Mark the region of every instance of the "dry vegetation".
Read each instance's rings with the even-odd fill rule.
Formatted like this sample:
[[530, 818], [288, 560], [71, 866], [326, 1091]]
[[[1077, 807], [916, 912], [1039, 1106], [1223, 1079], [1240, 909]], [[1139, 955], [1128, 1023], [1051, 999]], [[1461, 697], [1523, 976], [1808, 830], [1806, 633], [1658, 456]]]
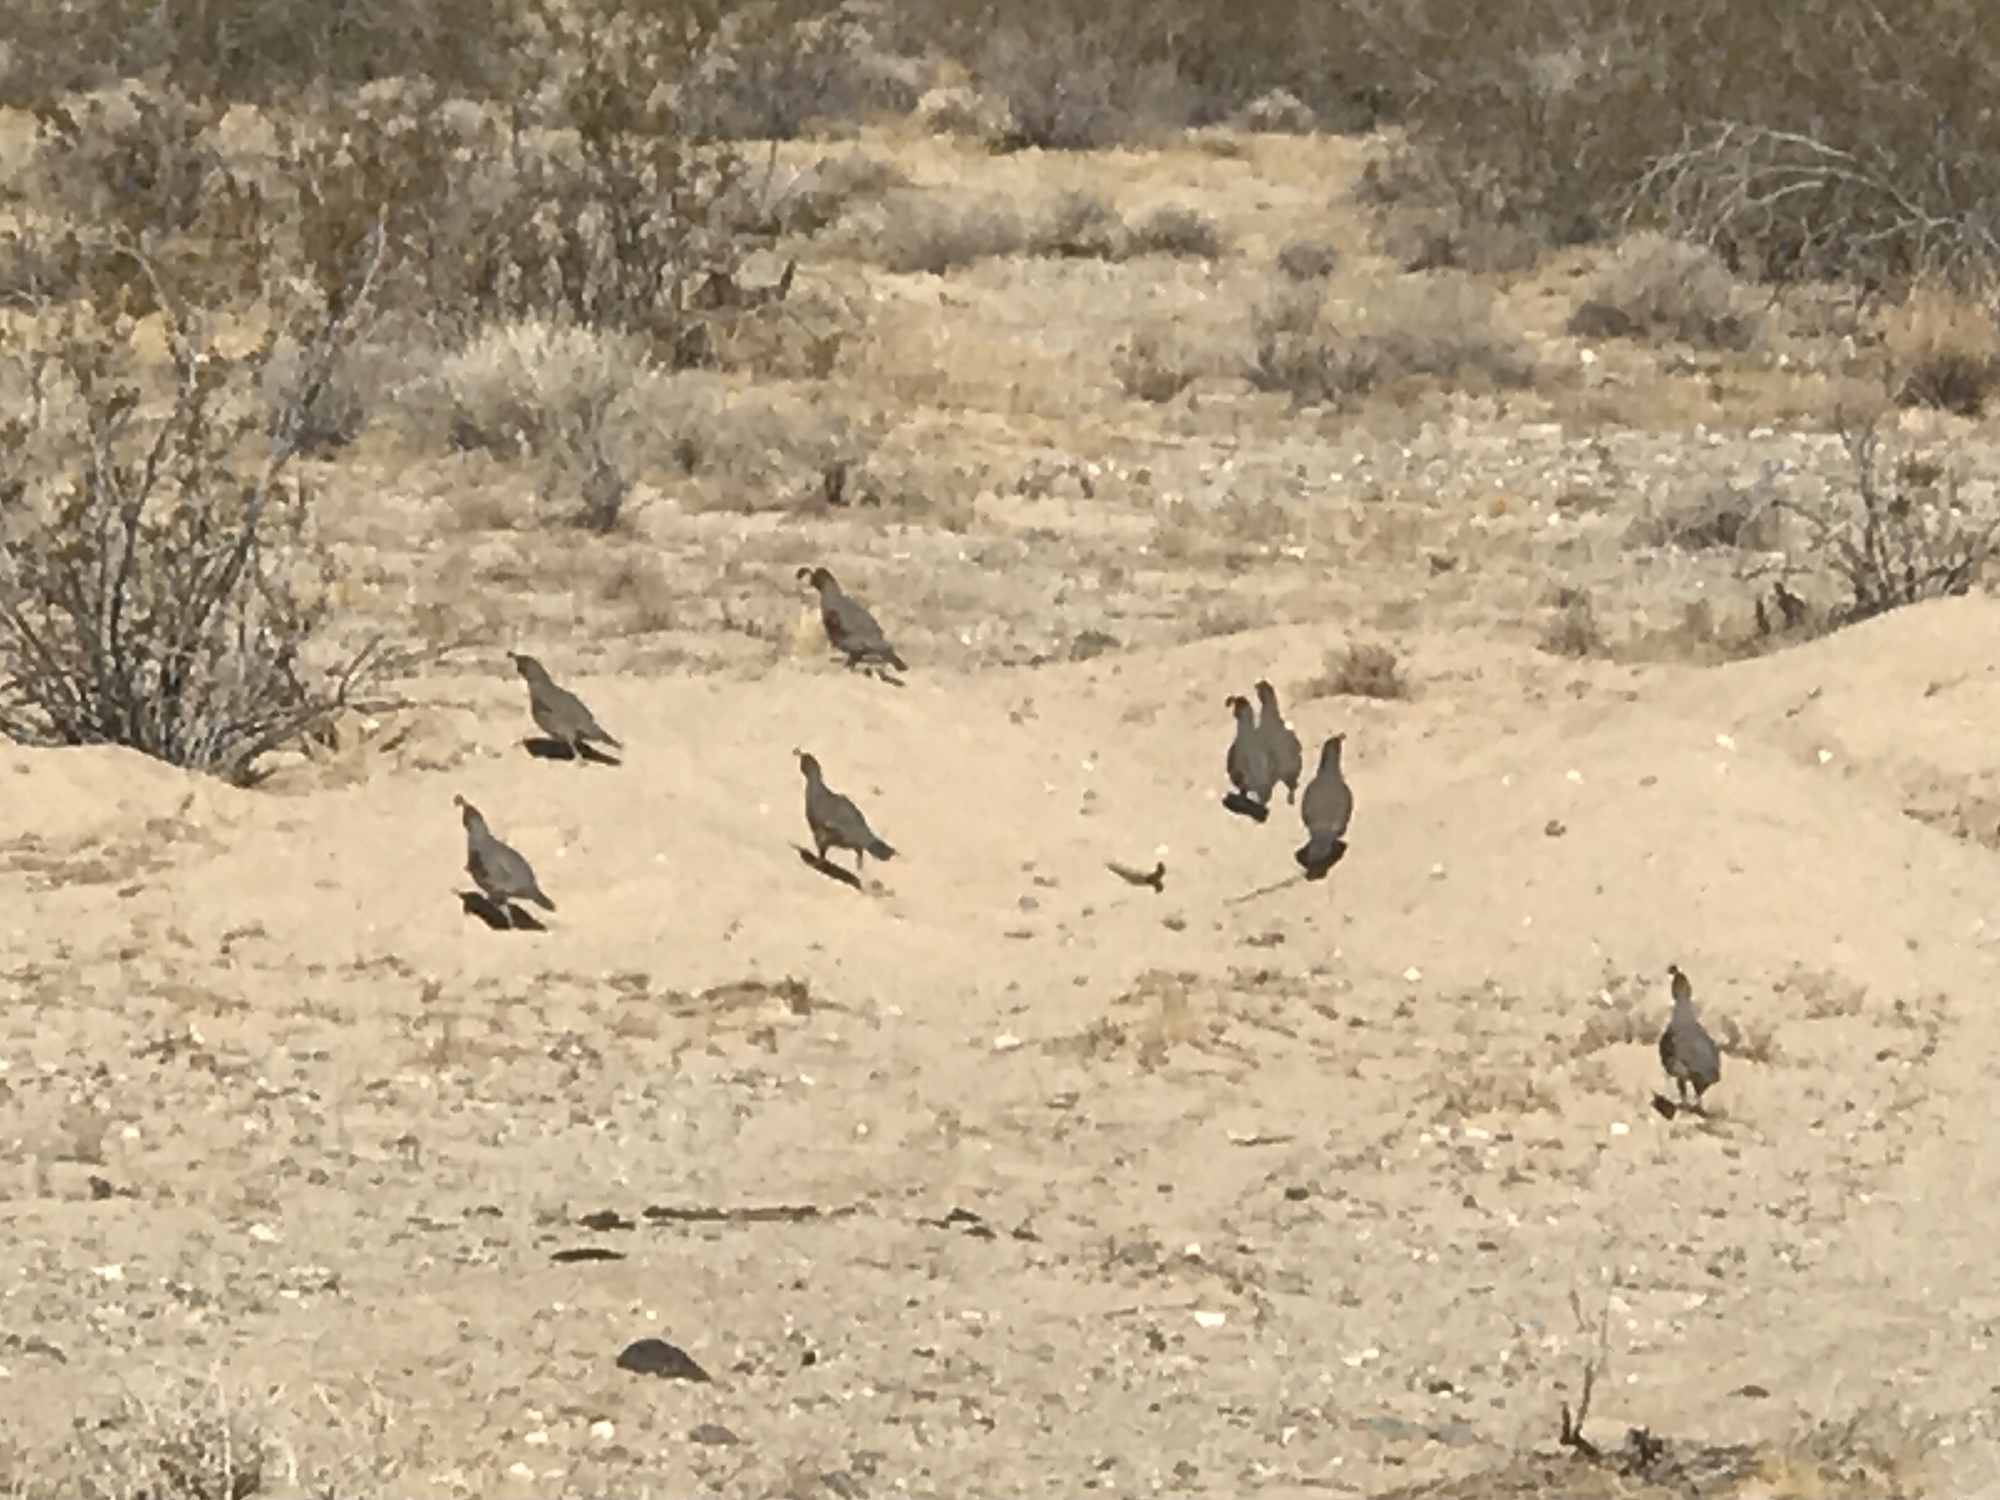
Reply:
[[[377, 746], [423, 768], [457, 764], [409, 684], [473, 646], [592, 635], [621, 670], [764, 674], [791, 648], [791, 570], [821, 556], [871, 569], [930, 666], [1044, 665], [1290, 622], [1334, 622], [1340, 642], [1296, 691], [1317, 710], [1393, 714], [1435, 694], [1419, 636], [1460, 631], [1540, 647], [1539, 667], [1574, 686], [1607, 659], [1703, 664], [1773, 652], [1920, 602], [1983, 589], [2000, 530], [1988, 404], [2000, 377], [2000, 45], [1977, 5], [1746, 7], [1723, 0], [1169, 0], [1080, 9], [1053, 1], [713, 2], [20, 0], [0, 58], [0, 732], [26, 746], [120, 745], [244, 785]], [[0, 1458], [0, 1492], [240, 1499], [278, 1491], [287, 1413], [249, 1412], [217, 1383], [125, 1399], [54, 1459]], [[1477, 1071], [1494, 1036], [1468, 1031], [1405, 1078], [1428, 1129], [1549, 1130], [1576, 1093], [1613, 1092], [1604, 1054], [1650, 1044], [1656, 1016], [1620, 979], [1555, 1046], [1570, 1073]], [[1231, 999], [1156, 973], [1049, 1053], [1157, 1073], [1170, 1053], [1241, 1062], [1289, 1022], [1252, 981]], [[1730, 1455], [1772, 1495], [1910, 1494], [1907, 1455], [1819, 1425]], [[403, 1039], [435, 1074], [528, 1045], [426, 1010]], [[1799, 972], [1780, 993], [1804, 1020], [1892, 1024], [1836, 977]], [[136, 853], [95, 874], [12, 845], [13, 869], [38, 890], [132, 878]], [[1767, 1024], [1718, 1015], [1733, 1067], [1796, 1066]], [[1462, 1492], [1528, 1493], [1543, 1472], [1524, 1459]], [[101, 1163], [103, 1122], [85, 1111], [63, 1159]], [[1567, 1467], [1573, 1495], [1599, 1494], [1603, 1467]]]

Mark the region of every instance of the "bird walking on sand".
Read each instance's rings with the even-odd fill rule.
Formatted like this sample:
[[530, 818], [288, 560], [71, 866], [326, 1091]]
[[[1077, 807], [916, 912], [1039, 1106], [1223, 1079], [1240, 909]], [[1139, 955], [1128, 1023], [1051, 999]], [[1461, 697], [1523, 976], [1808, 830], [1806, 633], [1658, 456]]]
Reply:
[[1259, 729], [1251, 703], [1240, 695], [1233, 695], [1225, 701], [1235, 716], [1235, 733], [1226, 756], [1226, 771], [1238, 798], [1232, 807], [1262, 822], [1268, 814], [1268, 806], [1276, 777], [1270, 745]]
[[795, 750], [806, 782], [805, 813], [820, 862], [825, 864], [828, 849], [845, 849], [856, 853], [856, 876], [860, 876], [865, 857], [872, 856], [885, 861], [894, 857], [897, 851], [875, 834], [854, 801], [826, 786], [820, 764], [812, 754]]
[[1696, 1016], [1689, 979], [1676, 963], [1667, 969], [1672, 981], [1673, 1009], [1671, 1019], [1658, 1040], [1660, 1059], [1667, 1076], [1677, 1084], [1681, 1108], [1689, 1106], [1688, 1092], [1693, 1091], [1692, 1107], [1701, 1114], [1703, 1094], [1720, 1080], [1720, 1054], [1713, 1039]]
[[462, 810], [462, 820], [467, 834], [468, 850], [466, 870], [482, 893], [502, 910], [510, 927], [515, 925], [515, 901], [527, 901], [553, 912], [556, 904], [542, 891], [531, 867], [522, 855], [492, 834], [481, 812], [460, 795], [454, 795], [454, 804]]
[[1295, 851], [1295, 859], [1309, 880], [1321, 880], [1346, 851], [1345, 837], [1353, 812], [1353, 796], [1342, 771], [1343, 734], [1332, 735], [1324, 742], [1317, 771], [1299, 799], [1301, 817], [1308, 834], [1307, 841]]
[[1255, 686], [1260, 711], [1258, 729], [1267, 744], [1275, 780], [1287, 786], [1288, 802], [1295, 802], [1299, 780], [1303, 769], [1301, 742], [1283, 718], [1273, 685], [1267, 680], [1259, 680]]
[[797, 576], [811, 584], [818, 594], [822, 624], [831, 645], [845, 656], [849, 667], [863, 666], [892, 667], [899, 671], [908, 671], [907, 665], [887, 640], [877, 620], [865, 606], [842, 590], [829, 570], [823, 567], [800, 567]]
[[623, 749], [620, 742], [601, 726], [590, 711], [576, 695], [556, 684], [536, 657], [509, 652], [510, 659], [529, 688], [531, 717], [543, 733], [566, 748], [574, 759], [583, 759], [583, 744], [592, 741]]

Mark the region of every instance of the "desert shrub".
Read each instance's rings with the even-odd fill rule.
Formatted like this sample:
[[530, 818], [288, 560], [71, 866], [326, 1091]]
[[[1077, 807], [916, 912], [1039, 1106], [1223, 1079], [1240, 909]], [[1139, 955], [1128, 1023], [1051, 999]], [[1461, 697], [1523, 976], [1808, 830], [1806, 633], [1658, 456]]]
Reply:
[[1575, 658], [1585, 658], [1607, 654], [1608, 643], [1597, 617], [1594, 602], [1588, 591], [1563, 587], [1556, 590], [1553, 611], [1545, 621], [1539, 642], [1540, 649], [1551, 654]]
[[247, 780], [264, 754], [323, 726], [396, 663], [373, 646], [343, 656], [328, 646], [336, 570], [304, 489], [287, 479], [316, 395], [358, 325], [369, 283], [365, 277], [334, 305], [299, 308], [290, 334], [306, 351], [275, 417], [259, 389], [274, 339], [241, 356], [197, 343], [164, 288], [158, 299], [167, 315], [173, 386], [149, 398], [146, 367], [131, 343], [131, 323], [76, 304], [47, 310], [35, 340], [13, 351], [16, 378], [37, 394], [0, 432], [0, 733], [31, 744], [121, 744], [182, 766]]
[[1988, 108], [2000, 73], [2000, 40], [1979, 6], [1927, 2], [1890, 11], [1830, 4], [1799, 10], [1753, 9], [1718, 0], [1522, 0], [1497, 8], [1467, 0], [1417, 0], [1372, 12], [1355, 46], [1407, 108], [1405, 126], [1468, 224], [1512, 223], [1553, 244], [1583, 242], [1647, 225], [1717, 250], [1734, 271], [1756, 280], [1906, 278], [1928, 269], [1965, 281], [1992, 269], [2000, 249], [1990, 208], [2000, 195], [2000, 119]]
[[1028, 235], [1020, 214], [1008, 200], [999, 196], [963, 201], [947, 200], [926, 192], [911, 191], [891, 194], [876, 212], [856, 216], [851, 222], [857, 247], [865, 246], [883, 268], [892, 272], [939, 274], [986, 258], [1013, 255], [1026, 246]]
[[792, 140], [813, 128], [875, 112], [907, 112], [920, 96], [906, 75], [877, 61], [873, 40], [858, 8], [824, 6], [812, 0], [786, 0], [782, 4], [745, 5], [726, 14], [678, 92], [677, 114], [694, 138], [713, 140]]
[[1128, 251], [1131, 236], [1122, 217], [1104, 197], [1091, 191], [1065, 189], [1039, 214], [1031, 232], [1028, 247], [1032, 254], [1059, 258], [1121, 260]]
[[1165, 205], [1145, 216], [1132, 230], [1133, 252], [1212, 259], [1222, 255], [1221, 233], [1212, 218], [1199, 210], [1183, 205]]
[[973, 70], [982, 90], [1006, 101], [1008, 115], [997, 143], [1004, 150], [1034, 149], [1076, 151], [1099, 149], [1130, 140], [1156, 127], [1185, 125], [1189, 113], [1171, 65], [1163, 60], [1146, 61], [1121, 48], [1113, 26], [1105, 21], [1081, 22], [1069, 10], [1059, 9], [1040, 15], [1032, 26], [1013, 19], [988, 31], [973, 54]]
[[494, 325], [444, 360], [431, 401], [452, 444], [533, 461], [540, 467], [545, 494], [563, 490], [582, 497], [574, 518], [592, 531], [615, 528], [635, 473], [647, 453], [650, 423], [641, 406], [655, 373], [644, 341], [634, 336], [536, 320]]
[[64, 102], [44, 101], [35, 110], [36, 146], [28, 168], [27, 194], [35, 202], [88, 229], [115, 229], [135, 238], [141, 233], [178, 234], [192, 227], [212, 197], [236, 185], [214, 138], [223, 110], [217, 103], [197, 102], [171, 90], [131, 89]]
[[27, 106], [48, 98], [140, 76], [157, 77], [188, 93], [226, 100], [293, 101], [308, 85], [336, 90], [399, 73], [427, 76], [452, 93], [501, 93], [525, 36], [519, 7], [485, 0], [347, 0], [332, 6], [314, 0], [20, 0], [7, 9], [6, 45], [0, 48], [0, 105]]
[[1353, 696], [1389, 700], [1405, 699], [1410, 695], [1410, 686], [1396, 654], [1390, 647], [1377, 643], [1353, 642], [1340, 649], [1329, 649], [1321, 673], [1306, 685], [1307, 696]]
[[1318, 121], [1311, 108], [1289, 90], [1280, 88], [1271, 90], [1252, 99], [1239, 113], [1241, 127], [1255, 132], [1299, 135], [1313, 134], [1318, 128]]
[[251, 1500], [283, 1486], [284, 1457], [261, 1402], [246, 1401], [218, 1383], [188, 1379], [170, 1383], [146, 1395], [123, 1393], [109, 1408], [76, 1421], [70, 1439], [58, 1453], [38, 1457], [33, 1473], [15, 1493], [31, 1500], [67, 1495], [145, 1497], [149, 1500]]
[[[1733, 349], [1746, 348], [1755, 334], [1755, 322], [1748, 314], [1734, 276], [1713, 251], [1649, 231], [1627, 237], [1591, 278], [1580, 314], [1592, 309], [1589, 318], [1572, 318], [1571, 331], [1593, 337], [1592, 328], [1621, 327], [1628, 335], [1649, 334], [1701, 345]], [[1615, 325], [1605, 316], [1607, 312], [1617, 315]]]
[[1945, 464], [1885, 462], [1875, 422], [1843, 419], [1840, 434], [1849, 463], [1848, 483], [1822, 500], [1803, 502], [1779, 499], [1782, 509], [1799, 520], [1805, 533], [1799, 557], [1787, 571], [1826, 576], [1847, 595], [1826, 617], [1832, 627], [1851, 624], [1924, 599], [1965, 595], [1979, 580], [2000, 542], [2000, 505], [1966, 498], [1954, 469]]
[[1252, 311], [1252, 353], [1244, 374], [1258, 390], [1285, 391], [1302, 404], [1333, 402], [1365, 394], [1388, 382], [1424, 378], [1455, 386], [1519, 387], [1532, 381], [1535, 365], [1526, 343], [1494, 322], [1491, 294], [1470, 279], [1448, 276], [1400, 279], [1378, 290], [1339, 321], [1329, 316], [1316, 289], [1286, 288]]
[[1301, 282], [1320, 280], [1330, 276], [1339, 266], [1339, 253], [1330, 243], [1314, 240], [1291, 241], [1281, 248], [1276, 258], [1277, 269], [1290, 280]]
[[734, 232], [775, 238], [789, 234], [816, 234], [835, 224], [856, 205], [879, 201], [892, 192], [912, 186], [908, 174], [894, 162], [858, 151], [827, 156], [780, 182], [771, 181], [772, 173], [745, 177], [716, 209]]
[[1630, 545], [1658, 547], [1675, 546], [1691, 552], [1738, 548], [1762, 551], [1775, 550], [1782, 540], [1776, 494], [1768, 480], [1747, 486], [1730, 483], [1714, 483], [1694, 491], [1678, 494], [1663, 505], [1651, 506], [1631, 523], [1625, 538]]
[[1115, 349], [1112, 360], [1113, 374], [1126, 395], [1152, 403], [1163, 403], [1176, 397], [1202, 373], [1201, 363], [1187, 345], [1172, 330], [1143, 329]]
[[1898, 404], [1934, 407], [1966, 416], [1979, 416], [2000, 376], [2000, 334], [1990, 308], [1934, 287], [1914, 291], [1888, 318], [1884, 342], [1888, 355]]

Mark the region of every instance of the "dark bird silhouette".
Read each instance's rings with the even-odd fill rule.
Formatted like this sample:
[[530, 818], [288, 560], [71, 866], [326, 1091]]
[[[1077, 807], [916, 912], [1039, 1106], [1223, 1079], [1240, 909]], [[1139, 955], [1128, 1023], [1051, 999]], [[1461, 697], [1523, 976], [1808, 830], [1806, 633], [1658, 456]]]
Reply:
[[873, 832], [864, 816], [852, 800], [826, 786], [817, 757], [802, 751], [796, 751], [806, 784], [805, 813], [820, 861], [825, 864], [828, 849], [847, 849], [856, 853], [856, 876], [860, 875], [865, 857], [887, 860], [895, 856], [896, 850]]
[[513, 902], [526, 901], [555, 912], [555, 903], [543, 893], [526, 858], [492, 834], [481, 812], [461, 796], [454, 795], [454, 804], [462, 810], [462, 820], [467, 834], [468, 854], [466, 869], [478, 888], [507, 915], [509, 926], [514, 924]]
[[1268, 816], [1268, 806], [1276, 778], [1270, 746], [1258, 727], [1254, 711], [1248, 700], [1234, 694], [1225, 701], [1235, 715], [1235, 733], [1226, 756], [1226, 772], [1235, 790], [1234, 799], [1225, 798], [1225, 804], [1261, 822]]
[[818, 593], [822, 623], [830, 644], [845, 656], [850, 667], [870, 665], [892, 667], [899, 671], [908, 671], [907, 665], [887, 640], [877, 620], [865, 606], [842, 590], [829, 570], [823, 567], [801, 567], [796, 576], [808, 582]]
[[623, 749], [621, 743], [601, 726], [590, 711], [576, 695], [556, 684], [536, 657], [509, 652], [510, 659], [529, 688], [531, 717], [545, 735], [566, 747], [575, 758], [582, 759], [584, 742], [593, 741]]
[[1295, 858], [1309, 880], [1321, 880], [1346, 852], [1345, 836], [1352, 816], [1353, 796], [1342, 771], [1343, 734], [1332, 735], [1324, 742], [1317, 771], [1299, 799], [1301, 816], [1308, 834], [1307, 841], [1295, 851]]
[[1671, 964], [1668, 971], [1672, 982], [1673, 1009], [1671, 1019], [1659, 1039], [1660, 1060], [1667, 1075], [1678, 1087], [1680, 1107], [1689, 1107], [1689, 1091], [1693, 1092], [1692, 1108], [1702, 1113], [1702, 1095], [1720, 1080], [1720, 1055], [1715, 1043], [1696, 1016], [1690, 980], [1677, 964]]
[[1163, 893], [1164, 887], [1165, 866], [1163, 860], [1159, 860], [1151, 871], [1142, 871], [1115, 861], [1107, 861], [1107, 869], [1130, 885], [1149, 887], [1157, 893]]
[[1258, 727], [1266, 742], [1275, 780], [1287, 786], [1288, 802], [1294, 802], [1303, 767], [1301, 744], [1296, 734], [1283, 719], [1273, 685], [1267, 680], [1259, 680], [1255, 685], [1260, 711]]

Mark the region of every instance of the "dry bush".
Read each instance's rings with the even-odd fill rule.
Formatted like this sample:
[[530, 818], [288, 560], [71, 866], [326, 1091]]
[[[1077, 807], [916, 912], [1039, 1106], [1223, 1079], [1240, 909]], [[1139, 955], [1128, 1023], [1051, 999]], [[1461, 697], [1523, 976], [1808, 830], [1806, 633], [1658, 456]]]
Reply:
[[1340, 262], [1339, 253], [1330, 243], [1316, 240], [1300, 240], [1287, 243], [1276, 256], [1276, 268], [1289, 279], [1299, 282], [1322, 280], [1333, 274]]
[[1965, 595], [1980, 579], [2000, 542], [2000, 507], [1990, 500], [1975, 502], [1964, 496], [1957, 473], [1946, 463], [1884, 462], [1876, 422], [1842, 419], [1839, 432], [1851, 466], [1848, 485], [1821, 500], [1802, 502], [1781, 498], [1775, 503], [1802, 524], [1804, 545], [1782, 565], [1784, 574], [1825, 577], [1847, 595], [1825, 618], [1830, 629], [1852, 624], [1925, 599]]
[[1112, 368], [1121, 389], [1130, 397], [1156, 404], [1172, 400], [1205, 371], [1205, 363], [1174, 327], [1141, 329], [1114, 350]]
[[645, 401], [650, 437], [693, 484], [682, 487], [681, 503], [692, 509], [746, 513], [794, 509], [820, 485], [820, 477], [833, 465], [858, 465], [872, 449], [877, 435], [830, 411], [807, 392], [743, 385], [705, 372], [687, 371], [659, 380]]
[[1087, 151], [1129, 141], [1155, 128], [1187, 124], [1190, 110], [1170, 63], [1143, 61], [1123, 49], [1105, 21], [1081, 22], [1072, 11], [1057, 9], [1040, 16], [1032, 27], [1012, 20], [988, 31], [971, 62], [981, 89], [1007, 101], [1007, 123], [997, 144], [1004, 150], [1029, 149]]
[[1740, 548], [1757, 551], [1774, 551], [1782, 544], [1781, 512], [1769, 477], [1749, 486], [1717, 481], [1695, 491], [1678, 493], [1663, 505], [1651, 505], [1629, 525], [1624, 539], [1629, 546], [1676, 547], [1692, 552]]
[[636, 472], [651, 453], [653, 428], [644, 401], [655, 375], [644, 340], [634, 336], [537, 321], [497, 324], [446, 358], [436, 378], [416, 401], [419, 420], [429, 420], [452, 445], [537, 462], [545, 490], [566, 489], [582, 498], [574, 519], [591, 530], [606, 531], [616, 526]]
[[1018, 254], [1027, 243], [1027, 230], [1012, 203], [999, 195], [968, 201], [946, 200], [924, 191], [891, 193], [876, 213], [861, 215], [850, 221], [856, 251], [871, 254], [878, 264], [890, 272], [939, 274], [983, 259]]
[[1903, 405], [1936, 407], [1969, 417], [1979, 416], [2000, 377], [2000, 335], [1991, 308], [1940, 288], [1919, 288], [1885, 318], [1885, 339], [1896, 402]]
[[1380, 251], [1408, 274], [1448, 269], [1507, 276], [1531, 269], [1551, 243], [1544, 227], [1509, 216], [1504, 204], [1443, 168], [1441, 156], [1421, 152], [1404, 145], [1372, 157], [1365, 167], [1355, 195], [1371, 215], [1371, 237]]
[[1393, 281], [1345, 315], [1345, 327], [1330, 317], [1316, 289], [1286, 288], [1253, 312], [1253, 351], [1244, 374], [1258, 390], [1288, 392], [1298, 404], [1338, 402], [1395, 382], [1422, 378], [1453, 387], [1514, 388], [1530, 384], [1536, 369], [1526, 342], [1495, 323], [1491, 293], [1466, 277], [1434, 275]]
[[226, 1390], [220, 1382], [183, 1379], [148, 1397], [128, 1393], [89, 1420], [79, 1418], [63, 1451], [37, 1459], [34, 1475], [16, 1493], [26, 1500], [82, 1495], [154, 1500], [244, 1500], [282, 1488], [282, 1452], [270, 1429], [269, 1412]]
[[152, 267], [137, 259], [164, 311], [173, 382], [169, 391], [148, 395], [149, 369], [131, 341], [131, 324], [76, 305], [45, 310], [33, 338], [13, 351], [13, 375], [32, 396], [0, 430], [0, 731], [27, 744], [122, 744], [181, 766], [247, 781], [267, 752], [325, 728], [402, 661], [372, 642], [355, 652], [329, 647], [337, 570], [304, 488], [288, 477], [317, 394], [365, 310], [377, 256], [331, 304], [299, 306], [281, 325], [307, 350], [274, 413], [262, 382], [277, 334], [241, 356], [201, 342]]
[[1626, 237], [1590, 280], [1584, 301], [1571, 320], [1571, 333], [1600, 337], [1605, 330], [1624, 336], [1650, 335], [1705, 346], [1740, 350], [1749, 346], [1756, 334], [1756, 323], [1745, 308], [1736, 279], [1713, 251], [1649, 231]]
[[1145, 216], [1132, 230], [1132, 248], [1134, 254], [1158, 254], [1179, 257], [1216, 259], [1224, 252], [1221, 234], [1214, 220], [1202, 211], [1188, 206], [1175, 204], [1162, 206]]
[[788, 0], [783, 3], [742, 6], [728, 11], [676, 95], [677, 116], [693, 137], [704, 140], [792, 140], [808, 132], [878, 113], [905, 113], [916, 104], [920, 92], [905, 73], [884, 64], [861, 8]]
[[1254, 132], [1296, 135], [1309, 135], [1318, 131], [1319, 123], [1312, 109], [1289, 90], [1280, 88], [1260, 95], [1243, 107], [1237, 118], [1241, 128]]
[[1593, 600], [1589, 592], [1565, 587], [1557, 591], [1554, 611], [1545, 623], [1539, 642], [1540, 649], [1555, 655], [1577, 658], [1605, 655], [1609, 645], [1597, 618]]
[[1073, 189], [1062, 192], [1040, 213], [1029, 238], [1028, 249], [1034, 255], [1075, 259], [1123, 260], [1132, 248], [1132, 236], [1119, 212], [1100, 193]]
[[911, 187], [910, 175], [894, 161], [858, 150], [824, 157], [775, 186], [770, 180], [776, 165], [760, 180], [746, 179], [719, 211], [731, 228], [739, 232], [775, 238], [788, 234], [816, 234], [837, 222], [857, 205], [878, 201], [895, 191]]
[[1410, 696], [1410, 685], [1403, 673], [1399, 659], [1393, 649], [1378, 643], [1351, 642], [1343, 648], [1329, 649], [1325, 657], [1321, 673], [1306, 684], [1305, 693], [1309, 697], [1350, 696], [1399, 701]]

